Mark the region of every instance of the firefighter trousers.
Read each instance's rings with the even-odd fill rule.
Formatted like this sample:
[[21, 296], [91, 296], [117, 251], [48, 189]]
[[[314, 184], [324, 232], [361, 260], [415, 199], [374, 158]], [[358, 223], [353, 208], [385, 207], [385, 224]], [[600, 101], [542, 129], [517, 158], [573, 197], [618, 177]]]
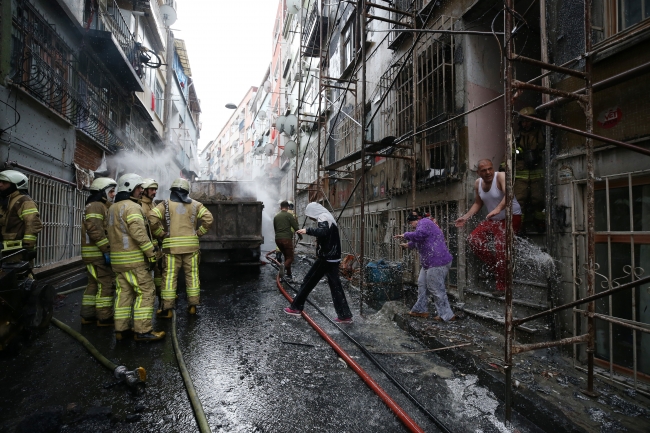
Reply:
[[186, 288], [189, 307], [190, 306], [199, 304], [200, 285], [199, 276], [199, 272], [200, 252], [198, 250], [192, 253], [182, 254], [166, 254], [164, 258], [162, 288], [161, 292], [162, 298], [162, 310], [174, 309], [176, 296], [178, 275], [182, 265], [185, 274]]
[[88, 279], [88, 283], [82, 299], [82, 303], [80, 315], [86, 319], [96, 318], [101, 320], [110, 319], [113, 315], [114, 293], [115, 295], [114, 283], [115, 275], [110, 265], [106, 265], [103, 258], [86, 264]]
[[115, 308], [114, 319], [116, 332], [125, 331], [130, 329], [130, 323], [132, 317], [135, 332], [140, 333], [146, 333], [152, 330], [152, 324], [155, 296], [155, 287], [148, 267], [144, 263], [139, 267], [131, 270], [116, 273], [116, 285]]

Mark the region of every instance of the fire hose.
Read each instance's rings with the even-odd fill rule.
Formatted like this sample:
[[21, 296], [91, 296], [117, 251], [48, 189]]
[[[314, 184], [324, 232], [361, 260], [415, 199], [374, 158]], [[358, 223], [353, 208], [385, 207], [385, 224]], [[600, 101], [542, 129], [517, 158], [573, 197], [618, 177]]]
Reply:
[[195, 389], [183, 358], [177, 338], [176, 325], [176, 314], [175, 310], [172, 310], [172, 341], [174, 350], [179, 367], [191, 404], [193, 408], [198, 426], [201, 433], [211, 433], [211, 431], [201, 403]]
[[[424, 430], [403, 410], [359, 364], [355, 361], [321, 328], [317, 325], [313, 319], [303, 311], [302, 316], [316, 331], [337, 353], [384, 402], [389, 408], [411, 432], [423, 432]], [[412, 401], [444, 432], [451, 432], [439, 419], [432, 414], [420, 403], [412, 396], [405, 389], [397, 380], [390, 375], [366, 349], [346, 332], [339, 327], [339, 330], [361, 349], [386, 376]], [[293, 300], [284, 288], [278, 274], [276, 281], [278, 288], [285, 298], [290, 302]], [[282, 266], [279, 262], [271, 258], [270, 253], [265, 257], [280, 269]], [[325, 314], [309, 300], [308, 303], [323, 315]]]
[[81, 343], [101, 364], [112, 372], [116, 379], [124, 383], [131, 389], [138, 393], [142, 388], [146, 380], [146, 371], [143, 367], [139, 367], [130, 372], [125, 366], [119, 366], [100, 353], [97, 348], [90, 343], [87, 339], [64, 323], [52, 317], [51, 322], [60, 329], [67, 333]]

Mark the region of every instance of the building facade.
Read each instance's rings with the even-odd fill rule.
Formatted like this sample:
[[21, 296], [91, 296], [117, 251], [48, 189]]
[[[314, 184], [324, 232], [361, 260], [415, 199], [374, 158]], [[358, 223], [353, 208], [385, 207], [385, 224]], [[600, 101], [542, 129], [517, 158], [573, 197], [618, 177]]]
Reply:
[[[198, 173], [197, 143], [200, 127], [199, 118], [200, 108], [183, 41], [177, 40], [169, 47], [165, 19], [160, 7], [176, 7], [172, 0], [137, 1], [96, 0], [3, 0], [0, 4], [0, 76], [0, 96], [3, 102], [0, 107], [0, 156], [6, 167], [21, 170], [30, 176], [30, 192], [40, 208], [45, 228], [39, 240], [37, 265], [45, 265], [79, 255], [81, 214], [85, 195], [84, 188], [89, 186], [95, 176], [118, 176], [130, 170], [163, 181], [170, 176], [191, 178]], [[172, 81], [166, 80], [165, 59], [167, 49], [173, 50], [174, 58]], [[174, 100], [174, 113], [164, 113], [164, 94], [168, 87]], [[166, 127], [177, 132], [173, 140], [165, 140]]]

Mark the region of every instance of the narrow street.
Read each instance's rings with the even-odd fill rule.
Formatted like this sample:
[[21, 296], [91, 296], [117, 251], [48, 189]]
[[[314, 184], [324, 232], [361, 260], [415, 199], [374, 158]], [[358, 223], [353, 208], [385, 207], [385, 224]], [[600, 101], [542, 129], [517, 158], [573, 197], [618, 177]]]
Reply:
[[[216, 432], [277, 432], [300, 431], [345, 432], [392, 432], [407, 431], [388, 408], [336, 354], [303, 319], [285, 315], [282, 310], [286, 303], [276, 286], [274, 269], [269, 264], [258, 271], [248, 268], [204, 270], [204, 293], [199, 317], [188, 319], [182, 299], [178, 311], [178, 336], [185, 360], [212, 430]], [[81, 327], [78, 314], [81, 291], [67, 296], [58, 305], [54, 316], [81, 331], [103, 354], [130, 369], [143, 365], [148, 374], [146, 391], [141, 397], [133, 397], [124, 385], [109, 387], [113, 382], [110, 372], [98, 363], [74, 340], [52, 325], [42, 337], [22, 344], [17, 354], [3, 354], [0, 363], [3, 387], [9, 390], [0, 400], [0, 432], [55, 431], [39, 428], [48, 423], [59, 426], [62, 432], [100, 431], [177, 432], [197, 431], [196, 422], [175, 360], [169, 333], [162, 343], [138, 344], [132, 341], [116, 342], [110, 328]], [[483, 431], [488, 432], [508, 431], [501, 422], [501, 403], [488, 391], [474, 384], [476, 379], [459, 373], [450, 365], [432, 354], [414, 355], [376, 355], [387, 370], [429, 410], [455, 432]], [[417, 341], [395, 326], [387, 310], [361, 318], [355, 315], [355, 322], [344, 329], [372, 351], [411, 352], [426, 349]], [[305, 309], [392, 397], [427, 432], [439, 431], [431, 420], [419, 410], [330, 323], [309, 306]], [[330, 315], [334, 314], [327, 285], [321, 282], [313, 295], [313, 302]], [[538, 431], [517, 419], [519, 431]], [[358, 297], [353, 294], [349, 301], [355, 308], [358, 304]], [[170, 332], [170, 322], [159, 323], [159, 327]], [[304, 274], [306, 266], [302, 263], [295, 274]]]

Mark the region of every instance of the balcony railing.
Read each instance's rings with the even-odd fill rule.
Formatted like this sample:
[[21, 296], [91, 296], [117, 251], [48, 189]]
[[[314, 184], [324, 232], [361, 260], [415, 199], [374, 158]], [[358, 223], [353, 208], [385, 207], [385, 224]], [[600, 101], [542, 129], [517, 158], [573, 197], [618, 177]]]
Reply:
[[103, 19], [95, 21], [96, 25], [95, 30], [102, 30], [111, 32], [117, 41], [121, 49], [136, 72], [140, 69], [139, 53], [136, 44], [136, 40], [121, 12], [115, 0], [107, 0], [104, 2], [99, 1], [100, 14]]
[[45, 20], [34, 10], [28, 2], [19, 2], [20, 6], [13, 18], [12, 50], [11, 61], [12, 71], [11, 78], [14, 84], [18, 86], [94, 139], [108, 150], [114, 152], [128, 144], [114, 133], [115, 129], [110, 127], [108, 115], [107, 89], [95, 86], [85, 77], [78, 72], [78, 61], [72, 61], [72, 51]]

